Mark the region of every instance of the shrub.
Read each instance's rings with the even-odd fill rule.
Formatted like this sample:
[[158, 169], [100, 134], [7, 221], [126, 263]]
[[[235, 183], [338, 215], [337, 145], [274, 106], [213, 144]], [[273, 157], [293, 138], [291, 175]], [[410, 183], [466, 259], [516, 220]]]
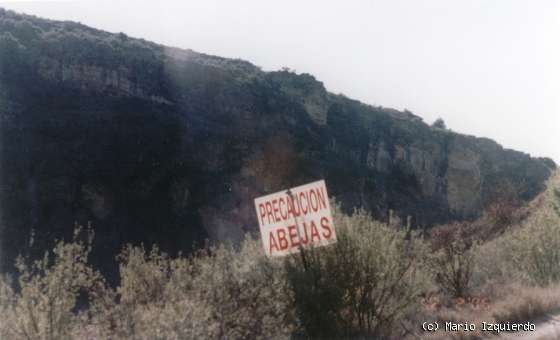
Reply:
[[428, 267], [434, 276], [435, 281], [443, 291], [455, 297], [466, 297], [471, 287], [475, 263], [475, 252], [473, 249], [475, 243], [471, 237], [472, 234], [467, 223], [455, 223], [450, 225], [437, 227], [431, 230], [431, 241], [433, 253], [428, 259], [429, 266]]
[[446, 124], [442, 118], [438, 118], [432, 123], [432, 127], [442, 129], [447, 129], [447, 128]]
[[222, 246], [215, 248], [211, 248], [211, 255], [199, 254], [196, 259], [194, 269], [198, 274], [192, 284], [200, 290], [198, 294], [211, 310], [213, 317], [210, 324], [216, 328], [216, 338], [244, 338], [263, 339], [283, 337], [288, 337], [293, 329], [293, 321], [291, 314], [292, 296], [285, 282], [282, 267], [279, 262], [267, 259], [263, 254], [260, 242], [247, 238], [241, 247], [240, 251], [235, 251], [230, 247]]
[[554, 189], [554, 195], [555, 201], [553, 204], [553, 208], [557, 215], [560, 217], [560, 189]]
[[87, 229], [86, 241], [81, 241], [80, 237], [86, 234], [82, 228], [76, 227], [72, 243], [58, 242], [51, 253], [46, 253], [42, 259], [29, 263], [28, 259], [20, 257], [17, 262], [19, 290], [15, 292], [3, 279], [0, 283], [0, 317], [2, 321], [0, 325], [0, 339], [33, 339], [48, 340], [71, 339], [75, 338], [82, 320], [82, 315], [76, 311], [77, 301], [80, 295], [84, 293], [92, 298], [95, 291], [104, 286], [104, 282], [101, 276], [88, 265], [87, 258], [91, 250], [91, 242], [94, 233]]
[[489, 230], [485, 230], [486, 235], [490, 236], [502, 234], [506, 229], [514, 225], [517, 225], [527, 217], [529, 213], [528, 209], [523, 207], [520, 202], [509, 200], [500, 200], [489, 205], [485, 212], [485, 216], [490, 225]]
[[521, 210], [527, 210], [531, 213], [521, 220], [518, 225], [509, 226], [502, 235], [477, 247], [477, 265], [480, 270], [476, 274], [481, 274], [477, 281], [484, 282], [490, 281], [494, 284], [502, 284], [513, 281], [522, 283], [526, 285], [536, 285], [545, 286], [560, 281], [560, 275], [560, 230], [560, 218], [554, 211], [556, 200], [555, 189], [558, 185], [559, 178], [556, 174], [550, 180], [547, 190]]
[[143, 247], [133, 247], [128, 244], [117, 257], [119, 263], [120, 283], [116, 290], [109, 289], [95, 300], [92, 306], [95, 322], [98, 326], [98, 332], [104, 337], [112, 337], [116, 339], [123, 339], [127, 338], [144, 339], [145, 327], [155, 339], [161, 338], [151, 332], [160, 332], [156, 324], [145, 319], [148, 309], [155, 313], [160, 312], [160, 304], [165, 302], [164, 291], [170, 276], [170, 259], [159, 251], [156, 246], [148, 254]]
[[560, 282], [560, 225], [557, 218], [553, 218], [549, 215], [532, 222], [517, 230], [503, 240], [500, 246], [507, 254], [514, 269], [519, 271], [524, 274], [529, 281], [540, 286], [546, 286], [555, 283]]
[[154, 248], [148, 255], [143, 248], [127, 247], [118, 258], [120, 262], [121, 283], [113, 297], [112, 303], [101, 302], [96, 305], [96, 315], [102, 316], [97, 323], [102, 327], [102, 337], [111, 337], [115, 339], [179, 339], [202, 338], [241, 338], [262, 339], [286, 337], [291, 333], [293, 321], [290, 316], [291, 296], [284, 283], [281, 265], [262, 256], [260, 243], [247, 238], [238, 251], [229, 246], [207, 247], [189, 258], [181, 257], [171, 259]]
[[424, 247], [414, 234], [406, 230], [398, 230], [373, 220], [364, 211], [357, 211], [351, 216], [335, 215], [338, 242], [326, 248], [309, 249], [304, 251], [303, 256], [297, 255], [286, 261], [288, 279], [294, 292], [295, 309], [304, 333], [313, 338], [321, 338], [387, 335], [396, 321], [415, 306], [424, 283], [424, 279], [419, 269], [419, 260], [425, 253]]

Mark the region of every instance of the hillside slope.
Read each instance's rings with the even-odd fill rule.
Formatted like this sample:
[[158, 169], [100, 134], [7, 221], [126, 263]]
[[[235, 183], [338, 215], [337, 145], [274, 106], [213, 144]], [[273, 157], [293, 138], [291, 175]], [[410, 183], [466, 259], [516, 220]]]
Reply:
[[31, 228], [35, 231], [36, 250], [69, 233], [75, 221], [83, 224], [90, 220], [97, 231], [95, 261], [104, 263], [126, 242], [155, 242], [169, 251], [190, 249], [193, 241], [239, 239], [244, 232], [257, 229], [252, 202], [255, 196], [325, 177], [331, 195], [336, 196], [346, 210], [361, 205], [382, 219], [391, 208], [402, 216], [412, 216], [413, 225], [427, 225], [476, 216], [507, 187], [527, 201], [540, 192], [555, 165], [550, 159], [533, 159], [527, 154], [505, 149], [490, 140], [430, 127], [412, 113], [374, 107], [329, 92], [313, 76], [285, 71], [265, 72], [248, 62], [205, 55], [93, 29], [77, 23], [51, 21], [0, 10], [0, 112], [1, 234], [2, 268], [7, 269], [16, 254], [23, 251]]

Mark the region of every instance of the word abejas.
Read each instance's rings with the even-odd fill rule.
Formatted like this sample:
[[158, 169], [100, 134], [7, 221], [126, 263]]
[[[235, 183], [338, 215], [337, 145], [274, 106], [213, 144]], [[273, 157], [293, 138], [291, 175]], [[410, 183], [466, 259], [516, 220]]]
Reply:
[[254, 199], [264, 248], [267, 256], [282, 256], [296, 252], [302, 247], [313, 247], [324, 246], [336, 242], [336, 238], [325, 181], [322, 180]]

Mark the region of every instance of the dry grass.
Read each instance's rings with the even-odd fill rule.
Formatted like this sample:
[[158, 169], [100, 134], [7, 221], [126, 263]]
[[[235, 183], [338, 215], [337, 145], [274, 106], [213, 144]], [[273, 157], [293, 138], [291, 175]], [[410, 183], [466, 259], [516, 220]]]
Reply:
[[496, 334], [481, 331], [481, 322], [492, 323], [520, 323], [531, 322], [535, 323], [546, 322], [550, 316], [560, 312], [560, 285], [545, 288], [515, 284], [500, 286], [501, 291], [499, 297], [487, 303], [476, 303], [487, 299], [475, 298], [476, 302], [453, 299], [446, 299], [440, 296], [434, 297], [427, 303], [420, 319], [426, 321], [436, 321], [443, 326], [445, 322], [464, 323], [473, 323], [477, 325], [477, 330], [473, 332], [444, 332], [426, 333], [422, 334], [423, 338], [432, 340], [455, 339], [485, 339]]
[[545, 319], [549, 314], [560, 312], [560, 286], [556, 286], [544, 288], [540, 287], [525, 287], [516, 285], [512, 287], [508, 298], [495, 304], [491, 313], [494, 318], [497, 322], [510, 322], [514, 323], [518, 322], [537, 321]]

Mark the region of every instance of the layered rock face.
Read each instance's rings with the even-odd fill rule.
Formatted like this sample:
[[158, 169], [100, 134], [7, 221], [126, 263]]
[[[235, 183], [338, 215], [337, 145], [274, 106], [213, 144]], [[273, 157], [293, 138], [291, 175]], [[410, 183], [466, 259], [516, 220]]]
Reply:
[[[430, 127], [412, 113], [370, 106], [326, 91], [324, 85], [308, 74], [298, 75], [288, 71], [264, 72], [247, 62], [215, 57], [103, 32], [70, 22], [56, 22], [0, 11], [0, 200], [2, 269], [9, 269], [16, 253], [38, 253], [54, 240], [70, 234], [75, 222], [85, 224], [90, 220], [96, 231], [94, 261], [103, 266], [127, 242], [157, 243], [168, 252], [187, 251], [205, 239], [236, 241], [257, 227], [253, 203], [254, 197], [324, 177], [330, 193], [348, 210], [361, 206], [379, 218], [385, 218], [390, 209], [402, 216], [411, 216], [413, 225], [427, 226], [451, 220], [476, 217], [499, 193], [502, 186], [514, 187], [519, 199], [529, 200], [542, 190], [555, 162], [504, 149], [495, 142]], [[35, 230], [35, 246], [29, 249], [25, 246], [31, 230]]]

